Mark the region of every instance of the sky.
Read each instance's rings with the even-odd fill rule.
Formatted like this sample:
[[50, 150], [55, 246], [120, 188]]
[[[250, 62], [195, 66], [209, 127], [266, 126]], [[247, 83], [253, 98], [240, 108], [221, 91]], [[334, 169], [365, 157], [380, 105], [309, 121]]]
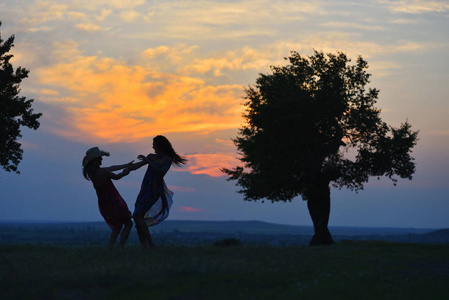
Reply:
[[[312, 225], [305, 202], [299, 197], [285, 203], [244, 201], [235, 182], [228, 181], [219, 168], [239, 165], [237, 150], [232, 142], [242, 123], [244, 89], [255, 82], [260, 73], [268, 73], [271, 66], [286, 65], [285, 59], [293, 50], [305, 56], [313, 54], [314, 49], [328, 53], [345, 52], [354, 62], [359, 55], [368, 61], [372, 87], [381, 90], [376, 107], [382, 109], [381, 118], [395, 127], [408, 120], [414, 130], [419, 130], [419, 141], [412, 154], [417, 165], [413, 180], [400, 179], [396, 187], [390, 180], [372, 178], [359, 193], [332, 188], [330, 226], [396, 227], [411, 228], [449, 228], [449, 167], [447, 150], [449, 146], [449, 2], [420, 0], [314, 1], [263, 0], [199, 1], [166, 0], [162, 1], [127, 0], [40, 0], [1, 0], [0, 5], [0, 30], [3, 40], [15, 34], [12, 64], [30, 69], [29, 77], [21, 83], [21, 95], [33, 100], [34, 111], [43, 113], [39, 130], [23, 129], [21, 142], [24, 153], [18, 174], [0, 171], [0, 221], [102, 221], [93, 187], [81, 175], [81, 161], [87, 149], [96, 145], [112, 154], [103, 160], [104, 166], [126, 163], [152, 151], [152, 138], [159, 134], [166, 135], [177, 151], [189, 158], [189, 164], [181, 169], [173, 167], [165, 177], [166, 183], [175, 194], [169, 220], [253, 220], [292, 225]], [[132, 211], [146, 169], [142, 168], [114, 183]]]

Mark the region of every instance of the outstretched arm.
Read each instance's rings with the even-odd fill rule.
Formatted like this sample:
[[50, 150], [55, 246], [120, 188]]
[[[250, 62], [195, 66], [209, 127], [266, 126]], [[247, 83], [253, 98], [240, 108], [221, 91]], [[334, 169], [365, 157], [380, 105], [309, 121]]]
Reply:
[[139, 155], [138, 157], [141, 161], [137, 163], [135, 163], [131, 165], [130, 166], [130, 170], [136, 170], [143, 166], [147, 164], [149, 160], [143, 155]]
[[129, 167], [133, 165], [134, 160], [126, 164], [118, 165], [107, 167], [103, 168], [109, 171], [115, 171], [123, 169]]
[[115, 173], [114, 173], [107, 168], [101, 168], [100, 171], [101, 172], [100, 175], [116, 180], [120, 179], [130, 173], [130, 169], [125, 167], [122, 172], [117, 174]]

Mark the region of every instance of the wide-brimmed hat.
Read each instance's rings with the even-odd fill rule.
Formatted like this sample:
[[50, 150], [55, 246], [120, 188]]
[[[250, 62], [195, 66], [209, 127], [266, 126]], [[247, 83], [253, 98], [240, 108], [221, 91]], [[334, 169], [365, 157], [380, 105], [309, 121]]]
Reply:
[[87, 165], [88, 163], [97, 158], [104, 156], [108, 156], [110, 155], [109, 153], [99, 149], [98, 147], [93, 147], [86, 151], [86, 154], [82, 162], [83, 167]]

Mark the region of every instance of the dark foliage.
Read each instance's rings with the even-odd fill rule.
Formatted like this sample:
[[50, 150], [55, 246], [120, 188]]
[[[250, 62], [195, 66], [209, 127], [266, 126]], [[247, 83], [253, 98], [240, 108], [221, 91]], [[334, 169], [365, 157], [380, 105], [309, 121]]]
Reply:
[[227, 238], [214, 242], [214, 244], [212, 245], [219, 247], [225, 247], [238, 246], [242, 245], [241, 241], [239, 239], [233, 238]]
[[228, 175], [230, 180], [236, 180], [246, 200], [289, 201], [300, 194], [304, 200], [308, 200], [308, 206], [314, 223], [327, 225], [330, 185], [340, 188], [346, 187], [352, 190], [360, 190], [371, 176], [388, 176], [395, 185], [398, 177], [411, 179], [415, 171], [415, 164], [410, 154], [417, 141], [417, 132], [412, 131], [410, 125], [407, 121], [398, 128], [391, 127], [380, 119], [380, 110], [374, 107], [379, 91], [375, 89], [366, 89], [370, 75], [366, 71], [368, 64], [362, 57], [358, 58], [356, 64], [350, 65], [350, 61], [344, 53], [330, 54], [315, 51], [314, 55], [305, 58], [293, 51], [287, 59], [290, 64], [271, 68], [273, 74], [261, 74], [254, 85], [246, 89], [245, 114], [246, 124], [240, 128], [239, 135], [234, 141], [241, 155], [242, 166], [222, 170]]
[[38, 120], [42, 114], [40, 113], [35, 114], [31, 107], [34, 100], [19, 96], [20, 90], [20, 84], [24, 78], [28, 77], [29, 70], [21, 67], [14, 69], [10, 62], [13, 55], [9, 53], [14, 44], [14, 34], [5, 40], [1, 39], [0, 33], [0, 165], [5, 171], [19, 173], [17, 167], [22, 159], [23, 150], [21, 148], [21, 144], [17, 141], [22, 137], [21, 132], [21, 126], [25, 126], [35, 130], [40, 126]]

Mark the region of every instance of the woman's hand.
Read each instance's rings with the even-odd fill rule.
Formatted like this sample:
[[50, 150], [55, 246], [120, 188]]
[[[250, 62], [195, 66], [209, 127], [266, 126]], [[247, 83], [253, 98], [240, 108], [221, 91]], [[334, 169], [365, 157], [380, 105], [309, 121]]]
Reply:
[[148, 163], [149, 161], [146, 156], [142, 155], [138, 155], [138, 157], [137, 158], [142, 161], [144, 161]]
[[130, 173], [130, 169], [127, 167], [128, 168], [124, 168], [123, 171], [123, 175], [125, 176], [129, 174]]

